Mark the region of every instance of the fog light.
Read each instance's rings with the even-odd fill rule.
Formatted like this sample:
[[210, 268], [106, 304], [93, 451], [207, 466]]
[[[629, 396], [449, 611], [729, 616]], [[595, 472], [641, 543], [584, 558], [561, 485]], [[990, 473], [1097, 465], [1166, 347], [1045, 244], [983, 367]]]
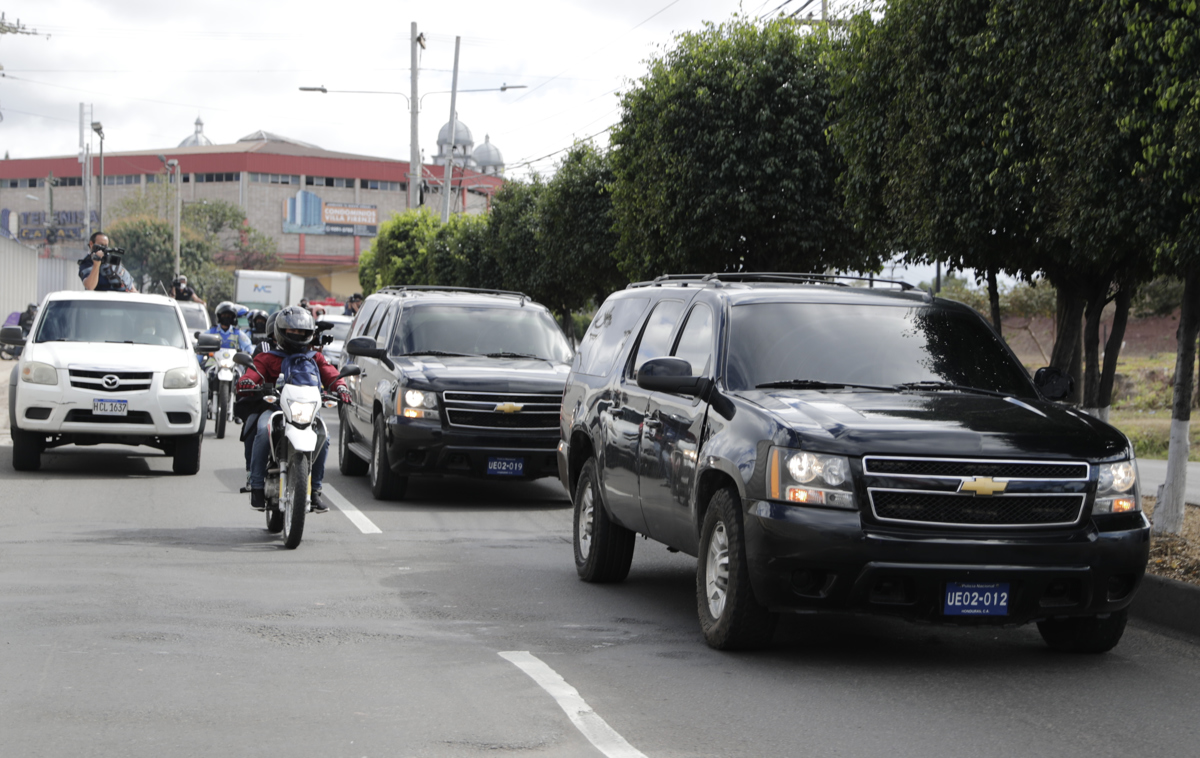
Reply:
[[405, 418], [418, 419], [424, 417], [424, 413], [422, 410], [414, 408], [406, 408], [402, 411]]
[[1137, 509], [1135, 502], [1132, 498], [1117, 498], [1112, 501], [1112, 512], [1115, 513], [1131, 512]]

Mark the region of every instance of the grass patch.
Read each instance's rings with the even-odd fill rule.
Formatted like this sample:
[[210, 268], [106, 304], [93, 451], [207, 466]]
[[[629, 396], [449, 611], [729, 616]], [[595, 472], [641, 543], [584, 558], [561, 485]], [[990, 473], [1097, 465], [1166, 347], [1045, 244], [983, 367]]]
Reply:
[[[1110, 413], [1109, 423], [1119, 429], [1129, 437], [1139, 458], [1166, 459], [1168, 450], [1171, 419], [1170, 410], [1162, 410], [1154, 412], [1141, 412], [1133, 410], [1121, 410], [1113, 409]], [[1200, 424], [1192, 423], [1189, 429], [1190, 442], [1189, 460], [1200, 461]]]

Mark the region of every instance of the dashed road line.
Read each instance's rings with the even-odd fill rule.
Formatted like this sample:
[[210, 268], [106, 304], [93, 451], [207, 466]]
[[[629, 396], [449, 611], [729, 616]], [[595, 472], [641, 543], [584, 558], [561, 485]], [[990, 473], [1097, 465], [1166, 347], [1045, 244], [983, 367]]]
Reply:
[[608, 758], [648, 758], [631, 745], [605, 722], [582, 698], [576, 689], [565, 681], [561, 676], [545, 663], [527, 651], [509, 651], [497, 653], [518, 667], [553, 697], [572, 722], [587, 739]]
[[331, 485], [325, 484], [322, 488], [323, 494], [364, 534], [381, 534], [382, 532], [375, 524]]

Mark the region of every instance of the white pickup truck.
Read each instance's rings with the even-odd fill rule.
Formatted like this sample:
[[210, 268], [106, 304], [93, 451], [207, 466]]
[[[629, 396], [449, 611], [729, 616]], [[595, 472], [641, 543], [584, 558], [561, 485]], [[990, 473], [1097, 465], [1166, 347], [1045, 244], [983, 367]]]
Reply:
[[25, 346], [9, 380], [9, 407], [14, 469], [28, 471], [39, 469], [43, 450], [68, 444], [91, 445], [100, 443], [150, 446], [172, 456], [174, 473], [191, 475], [199, 471], [204, 425], [205, 379], [194, 354], [200, 349], [212, 349], [200, 340], [193, 340], [176, 301], [162, 296], [124, 293], [64, 291], [48, 294], [26, 339], [17, 327], [4, 327], [0, 341]]

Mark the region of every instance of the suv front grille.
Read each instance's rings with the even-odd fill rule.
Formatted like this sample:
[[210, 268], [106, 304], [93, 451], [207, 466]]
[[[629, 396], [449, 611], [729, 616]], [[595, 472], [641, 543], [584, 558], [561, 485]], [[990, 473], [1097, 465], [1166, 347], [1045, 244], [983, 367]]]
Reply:
[[[1073, 461], [1039, 461], [865, 456], [863, 461], [871, 507], [877, 520], [898, 524], [950, 526], [1024, 528], [1073, 525], [1079, 522], [1087, 495], [1080, 491], [1089, 480], [1090, 464]], [[979, 493], [971, 492], [972, 484]]]
[[70, 368], [69, 371], [70, 383], [72, 387], [100, 392], [127, 393], [137, 391], [145, 391], [151, 388], [153, 372], [87, 370]]
[[457, 427], [491, 429], [558, 430], [561, 395], [557, 393], [495, 393], [448, 391], [442, 394], [449, 425]]
[[1023, 525], [1036, 526], [1073, 524], [1078, 519], [1084, 495], [1002, 495], [986, 497], [952, 494], [886, 490], [872, 490], [871, 499], [876, 515], [881, 519], [944, 525], [999, 526]]

